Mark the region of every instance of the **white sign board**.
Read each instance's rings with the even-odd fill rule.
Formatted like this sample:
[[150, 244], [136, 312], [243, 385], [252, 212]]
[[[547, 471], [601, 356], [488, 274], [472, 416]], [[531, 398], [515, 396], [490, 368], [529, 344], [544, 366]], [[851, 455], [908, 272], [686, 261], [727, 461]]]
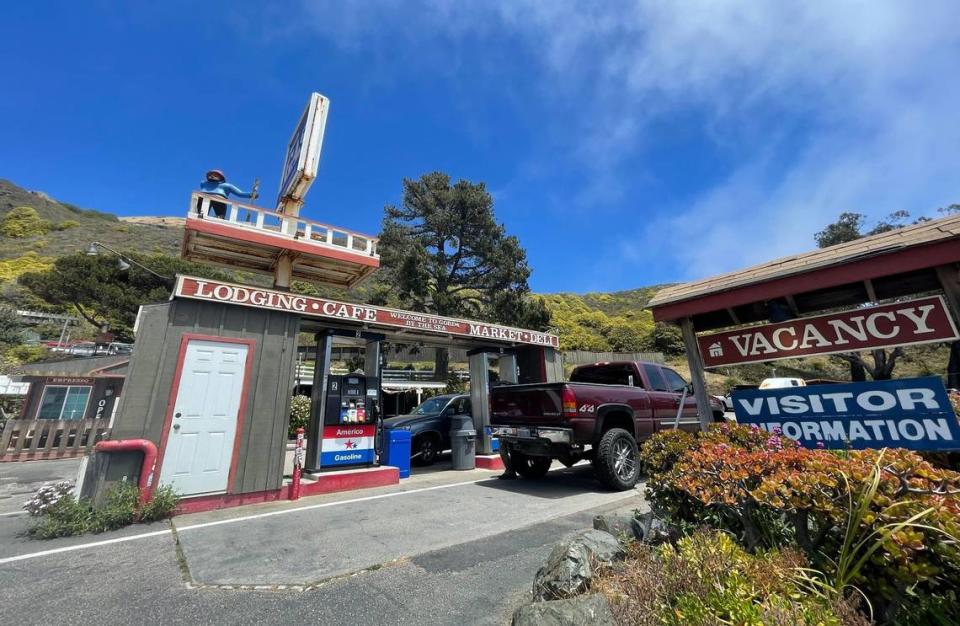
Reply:
[[324, 132], [330, 100], [318, 93], [312, 93], [308, 104], [295, 129], [289, 143], [280, 180], [278, 199], [278, 209], [286, 199], [297, 201], [302, 200], [317, 174]]

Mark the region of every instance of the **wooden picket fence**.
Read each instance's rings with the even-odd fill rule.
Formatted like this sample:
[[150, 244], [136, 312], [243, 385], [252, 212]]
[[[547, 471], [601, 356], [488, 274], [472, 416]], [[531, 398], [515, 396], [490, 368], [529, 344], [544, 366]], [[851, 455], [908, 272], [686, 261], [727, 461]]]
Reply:
[[93, 450], [94, 444], [109, 437], [109, 419], [59, 420], [28, 420], [13, 419], [6, 421], [0, 433], [0, 462], [45, 459], [69, 458], [84, 455]]

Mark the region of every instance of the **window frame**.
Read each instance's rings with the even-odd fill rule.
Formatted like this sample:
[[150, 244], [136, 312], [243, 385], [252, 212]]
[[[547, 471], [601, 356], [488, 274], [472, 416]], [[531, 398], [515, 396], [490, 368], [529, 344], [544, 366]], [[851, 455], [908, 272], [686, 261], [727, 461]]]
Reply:
[[[52, 420], [59, 421], [78, 421], [84, 419], [92, 394], [93, 385], [45, 385], [37, 408], [36, 419]], [[44, 409], [44, 402], [47, 398], [47, 394], [52, 389], [56, 390], [65, 389], [66, 391], [60, 403], [58, 417], [45, 417], [41, 415]], [[81, 389], [86, 391], [85, 397], [82, 408], [77, 417], [64, 417], [64, 412], [68, 401], [71, 397], [71, 392], [76, 389]]]
[[669, 392], [674, 393], [683, 393], [683, 389], [690, 383], [684, 379], [680, 374], [669, 368], [665, 367], [661, 367], [661, 372], [663, 376], [665, 384], [669, 387], [670, 385], [670, 379], [666, 372], [669, 372], [677, 377], [681, 381], [683, 382], [683, 386], [678, 389], [668, 389]]

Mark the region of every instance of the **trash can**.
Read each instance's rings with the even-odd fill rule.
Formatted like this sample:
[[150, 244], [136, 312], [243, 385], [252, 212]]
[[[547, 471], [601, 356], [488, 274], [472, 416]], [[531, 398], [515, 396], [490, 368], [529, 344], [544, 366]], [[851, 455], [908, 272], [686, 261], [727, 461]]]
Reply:
[[475, 469], [476, 463], [475, 457], [477, 432], [474, 428], [473, 419], [471, 415], [454, 415], [451, 419], [451, 429], [450, 434], [452, 453], [452, 470], [470, 470]]
[[400, 429], [389, 429], [385, 431], [386, 445], [381, 460], [381, 465], [385, 465], [399, 468], [399, 478], [409, 478], [411, 471], [411, 435], [409, 431]]

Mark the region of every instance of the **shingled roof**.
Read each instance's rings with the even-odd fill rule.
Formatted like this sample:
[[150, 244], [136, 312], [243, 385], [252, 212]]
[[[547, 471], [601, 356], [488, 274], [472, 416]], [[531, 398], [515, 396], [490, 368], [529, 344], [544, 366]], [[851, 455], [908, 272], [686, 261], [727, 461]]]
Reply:
[[775, 281], [783, 278], [805, 274], [869, 258], [878, 257], [911, 248], [957, 240], [958, 250], [960, 254], [960, 214], [958, 214], [866, 237], [853, 241], [782, 258], [740, 270], [666, 288], [657, 293], [648, 304], [650, 309], [734, 290], [746, 286]]

